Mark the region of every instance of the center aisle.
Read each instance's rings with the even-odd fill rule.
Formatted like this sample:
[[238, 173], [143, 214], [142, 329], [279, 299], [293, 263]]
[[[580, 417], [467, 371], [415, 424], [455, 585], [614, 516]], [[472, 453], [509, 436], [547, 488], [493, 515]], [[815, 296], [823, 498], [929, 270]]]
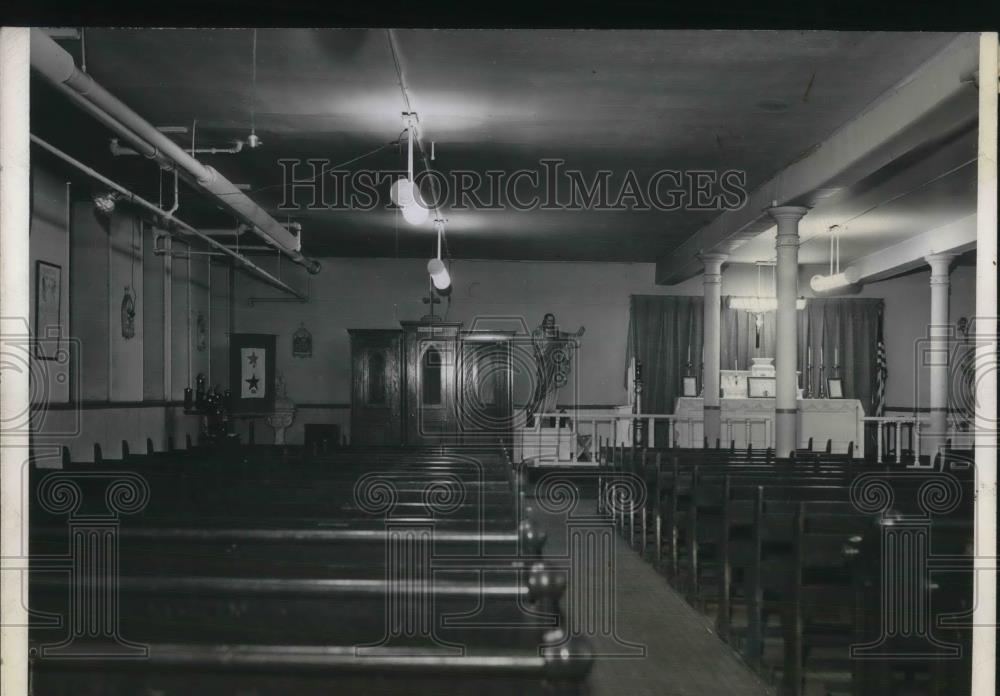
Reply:
[[[614, 555], [617, 635], [624, 641], [646, 646], [646, 656], [634, 658], [596, 657], [585, 691], [588, 696], [616, 696], [623, 693], [632, 696], [704, 696], [708, 694], [725, 694], [729, 696], [769, 696], [774, 694], [742, 661], [730, 647], [714, 635], [709, 622], [672, 589], [663, 577], [631, 550], [621, 537], [614, 534]], [[548, 533], [547, 555], [560, 556], [566, 551], [566, 521], [564, 516], [544, 512], [536, 501], [537, 517]], [[614, 640], [588, 636], [596, 654], [615, 652]], [[595, 515], [596, 505], [594, 499], [581, 499], [576, 514]], [[563, 602], [566, 612], [573, 611], [572, 602]], [[598, 569], [589, 568], [596, 575]]]

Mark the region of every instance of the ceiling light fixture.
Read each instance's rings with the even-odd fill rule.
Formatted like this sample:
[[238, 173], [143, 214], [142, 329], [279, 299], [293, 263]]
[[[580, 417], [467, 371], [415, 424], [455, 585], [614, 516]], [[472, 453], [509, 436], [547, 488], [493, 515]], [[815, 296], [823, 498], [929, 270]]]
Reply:
[[92, 198], [95, 211], [105, 216], [112, 215], [116, 207], [116, 202], [119, 196], [115, 191], [104, 191], [93, 196]]
[[840, 233], [841, 229], [839, 225], [834, 225], [829, 228], [830, 240], [830, 250], [829, 271], [827, 276], [816, 274], [810, 280], [810, 286], [813, 291], [819, 293], [828, 292], [855, 284], [860, 280], [860, 272], [855, 268], [850, 267], [841, 272], [840, 267]]
[[848, 268], [845, 271], [826, 276], [818, 275], [813, 276], [810, 281], [810, 286], [814, 292], [822, 293], [827, 292], [852, 285], [856, 283], [860, 280], [860, 273], [855, 268]]
[[[778, 306], [776, 295], [765, 296], [761, 295], [761, 268], [767, 266], [771, 268], [772, 293], [774, 293], [775, 283], [775, 263], [767, 261], [756, 262], [757, 270], [757, 293], [753, 296], [733, 296], [729, 298], [728, 304], [731, 309], [745, 311], [757, 315], [758, 328], [763, 324], [760, 317], [763, 313], [776, 311]], [[804, 310], [806, 306], [806, 300], [803, 296], [796, 299], [796, 310]]]
[[[777, 310], [777, 298], [773, 297], [741, 296], [733, 296], [729, 298], [729, 307], [732, 309], [746, 311], [756, 314], [775, 311]], [[804, 310], [806, 306], [806, 298], [802, 297], [796, 299], [796, 310]]]
[[447, 290], [451, 284], [450, 273], [441, 258], [442, 242], [444, 223], [442, 220], [436, 220], [435, 223], [437, 230], [437, 256], [428, 262], [427, 269], [435, 288], [439, 291]]
[[259, 147], [263, 144], [255, 131], [256, 84], [256, 66], [257, 44], [257, 29], [252, 29], [252, 72], [251, 95], [251, 111], [250, 115], [251, 125], [251, 132], [247, 138], [246, 143], [250, 149], [255, 149]]
[[406, 113], [404, 117], [408, 138], [408, 147], [407, 178], [401, 178], [394, 182], [390, 190], [390, 196], [394, 203], [401, 208], [404, 219], [411, 224], [419, 225], [425, 222], [429, 216], [429, 210], [424, 203], [414, 179], [413, 164], [414, 131], [416, 126], [416, 113]]

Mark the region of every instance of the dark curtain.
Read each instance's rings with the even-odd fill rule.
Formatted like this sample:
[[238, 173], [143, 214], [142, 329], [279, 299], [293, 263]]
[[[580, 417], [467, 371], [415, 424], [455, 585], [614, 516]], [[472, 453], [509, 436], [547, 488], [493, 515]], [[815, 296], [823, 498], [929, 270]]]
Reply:
[[626, 364], [633, 355], [641, 363], [643, 384], [642, 411], [648, 413], [673, 413], [676, 398], [682, 394], [682, 376], [698, 376], [700, 389], [704, 307], [703, 297], [685, 296], [660, 296], [632, 295], [631, 302], [629, 347]]
[[[820, 346], [823, 354], [826, 378], [841, 377], [844, 397], [859, 399], [867, 413], [872, 413], [875, 378], [876, 342], [883, 301], [879, 299], [827, 298], [808, 300], [805, 310], [797, 312], [799, 344], [798, 363], [801, 374], [800, 383], [810, 398], [818, 398], [820, 391]], [[629, 347], [626, 363], [634, 354], [642, 363], [644, 388], [642, 402], [644, 413], [673, 413], [675, 400], [681, 393], [681, 378], [686, 375], [697, 376], [700, 390], [702, 377], [703, 297], [633, 295], [631, 299]], [[752, 357], [775, 357], [775, 312], [764, 313], [757, 344], [756, 316], [747, 312], [728, 308], [728, 297], [724, 297], [721, 318], [721, 369], [750, 369]], [[810, 347], [813, 368], [807, 376], [806, 364]], [[833, 370], [834, 348], [840, 369]], [[688, 345], [692, 364], [688, 367]]]
[[[812, 367], [808, 379], [808, 394], [813, 398], [820, 396], [821, 379], [839, 378], [843, 380], [843, 397], [860, 399], [867, 415], [873, 413], [877, 338], [883, 303], [880, 299], [828, 298], [809, 300], [805, 310], [799, 313], [799, 365], [804, 367], [811, 347]], [[805, 388], [807, 379], [804, 375], [801, 382]], [[822, 383], [822, 393], [826, 394], [826, 384]], [[821, 374], [821, 354], [824, 369]], [[834, 358], [838, 363], [835, 369]]]
[[769, 312], [762, 314], [762, 325], [759, 330], [759, 348], [757, 344], [756, 316], [743, 310], [729, 309], [728, 304], [728, 297], [724, 297], [721, 318], [721, 337], [720, 370], [748, 370], [751, 366], [751, 357], [775, 357], [775, 313]]

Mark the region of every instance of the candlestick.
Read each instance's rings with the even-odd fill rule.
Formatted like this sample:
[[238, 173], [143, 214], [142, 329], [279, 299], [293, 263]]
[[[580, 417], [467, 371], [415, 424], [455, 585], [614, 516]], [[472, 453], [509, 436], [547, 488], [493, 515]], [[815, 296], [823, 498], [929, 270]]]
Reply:
[[834, 350], [834, 356], [833, 365], [835, 368], [839, 366], [839, 349], [835, 347]]

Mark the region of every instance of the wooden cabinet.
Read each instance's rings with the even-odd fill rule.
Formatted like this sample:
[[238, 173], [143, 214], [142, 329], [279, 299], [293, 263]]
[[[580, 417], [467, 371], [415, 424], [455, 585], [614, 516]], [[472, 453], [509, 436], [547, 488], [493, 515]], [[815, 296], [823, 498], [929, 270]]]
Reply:
[[499, 439], [509, 439], [511, 434], [511, 339], [509, 335], [462, 332], [460, 323], [401, 322], [403, 329], [350, 330], [352, 357], [352, 443], [358, 445], [418, 445], [467, 442], [495, 442]]
[[402, 364], [402, 332], [398, 330], [349, 330], [352, 356], [352, 390], [351, 443], [360, 446], [399, 445], [404, 444], [402, 416], [402, 405], [403, 395], [401, 386]]

